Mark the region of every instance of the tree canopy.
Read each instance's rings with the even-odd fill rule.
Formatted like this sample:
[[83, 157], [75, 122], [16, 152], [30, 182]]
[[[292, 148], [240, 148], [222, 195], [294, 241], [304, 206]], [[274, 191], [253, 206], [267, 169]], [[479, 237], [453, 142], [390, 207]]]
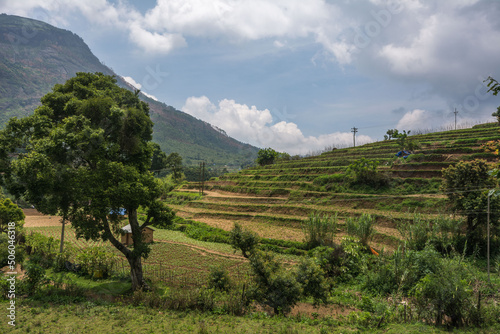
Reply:
[[[159, 192], [157, 183], [149, 170], [152, 162], [153, 146], [151, 142], [153, 124], [149, 117], [149, 106], [138, 98], [138, 90], [134, 93], [118, 86], [114, 78], [100, 73], [78, 73], [64, 84], [55, 85], [52, 91], [41, 98], [42, 105], [35, 110], [33, 115], [20, 119], [12, 118], [0, 135], [0, 140], [8, 146], [0, 153], [3, 182], [13, 194], [22, 195], [40, 211], [47, 214], [59, 214], [70, 221], [76, 230], [77, 236], [95, 240], [108, 240], [125, 255], [131, 266], [132, 285], [134, 290], [144, 286], [141, 258], [147, 256], [150, 247], [142, 241], [141, 229], [146, 226], [168, 224], [173, 216], [173, 212], [157, 200]], [[117, 214], [123, 207], [126, 211], [132, 232], [134, 248], [130, 250], [116, 238], [120, 227], [120, 218]], [[147, 216], [143, 224], [138, 224], [137, 211], [140, 206], [147, 209]]]

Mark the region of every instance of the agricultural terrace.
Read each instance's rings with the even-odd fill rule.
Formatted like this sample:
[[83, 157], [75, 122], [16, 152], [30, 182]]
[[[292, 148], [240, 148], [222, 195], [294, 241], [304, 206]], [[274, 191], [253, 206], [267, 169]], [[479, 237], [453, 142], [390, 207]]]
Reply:
[[[205, 183], [205, 196], [188, 195], [199, 192], [199, 184], [193, 183], [186, 185], [171, 197], [171, 205], [180, 217], [196, 220], [229, 231], [235, 221], [263, 237], [297, 241], [303, 241], [302, 222], [314, 213], [330, 215], [337, 213], [340, 220], [338, 239], [346, 235], [341, 223], [348, 217], [359, 216], [365, 212], [376, 218], [376, 233], [370, 245], [376, 249], [394, 250], [400, 244], [401, 236], [397, 229], [399, 223], [412, 220], [416, 212], [420, 219], [432, 220], [440, 215], [450, 215], [448, 198], [440, 189], [442, 181], [442, 170], [461, 161], [470, 161], [481, 158], [492, 164], [498, 162], [498, 156], [485, 150], [482, 146], [486, 142], [500, 139], [499, 128], [492, 123], [467, 129], [455, 130], [407, 137], [419, 143], [419, 147], [406, 159], [395, 157], [400, 149], [396, 140], [380, 141], [352, 148], [336, 149], [317, 156], [296, 160], [280, 161], [273, 164], [246, 169]], [[366, 186], [347, 187], [344, 182], [347, 166], [362, 158], [379, 162], [377, 170], [390, 178], [390, 185], [376, 189]]]

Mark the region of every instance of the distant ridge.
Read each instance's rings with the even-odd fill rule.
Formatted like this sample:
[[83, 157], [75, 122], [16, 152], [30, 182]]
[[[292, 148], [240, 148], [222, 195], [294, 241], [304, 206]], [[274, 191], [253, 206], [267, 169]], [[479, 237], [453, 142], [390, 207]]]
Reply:
[[[99, 72], [116, 76], [118, 84], [131, 90], [135, 89], [100, 61], [90, 50], [81, 37], [67, 30], [54, 27], [44, 22], [12, 15], [0, 14], [0, 128], [13, 116], [23, 117], [31, 113], [40, 103], [40, 98], [51, 90], [55, 84], [64, 82], [79, 72]], [[218, 165], [232, 165], [236, 167], [250, 163], [255, 160], [258, 148], [240, 142], [228, 136], [225, 132], [172, 107], [141, 94], [141, 98], [150, 104], [151, 117], [155, 124], [153, 138], [166, 153], [179, 152], [186, 162], [194, 164], [202, 160]]]

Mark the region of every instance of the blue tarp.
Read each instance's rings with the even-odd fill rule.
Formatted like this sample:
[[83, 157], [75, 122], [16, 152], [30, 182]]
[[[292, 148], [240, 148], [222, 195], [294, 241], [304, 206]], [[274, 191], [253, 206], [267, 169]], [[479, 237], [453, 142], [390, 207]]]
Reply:
[[123, 208], [121, 208], [117, 210], [110, 210], [109, 214], [111, 215], [112, 214], [116, 214], [122, 216], [126, 215], [126, 210]]
[[399, 151], [396, 155], [398, 157], [403, 157], [405, 160], [410, 154], [411, 156], [411, 153], [405, 150], [401, 150], [403, 151]]

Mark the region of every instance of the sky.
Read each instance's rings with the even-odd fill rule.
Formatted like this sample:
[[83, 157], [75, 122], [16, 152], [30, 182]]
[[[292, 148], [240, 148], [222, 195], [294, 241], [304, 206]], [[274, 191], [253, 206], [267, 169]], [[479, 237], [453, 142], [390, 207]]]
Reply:
[[388, 129], [423, 131], [455, 128], [465, 127], [495, 119], [491, 115], [500, 104], [500, 97], [487, 92], [484, 80], [491, 76], [500, 80], [500, 0], [220, 0], [85, 0], [26, 0], [20, 1], [0, 0], [0, 12], [37, 19], [78, 34], [102, 62], [128, 81], [154, 98], [225, 130], [229, 136], [259, 147], [269, 147], [292, 154], [306, 154], [334, 147], [352, 146], [355, 127], [357, 144], [381, 140]]

